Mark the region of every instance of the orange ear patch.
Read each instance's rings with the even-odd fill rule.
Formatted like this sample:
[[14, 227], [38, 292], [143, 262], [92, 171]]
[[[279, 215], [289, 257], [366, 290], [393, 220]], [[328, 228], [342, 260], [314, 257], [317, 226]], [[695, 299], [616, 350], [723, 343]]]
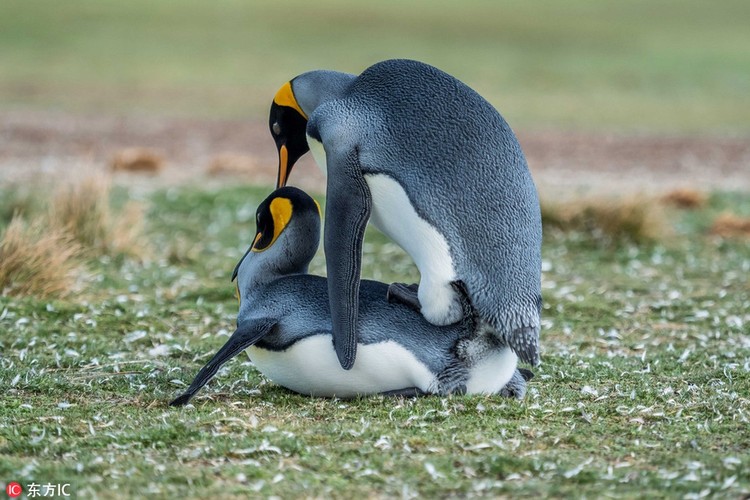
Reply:
[[287, 82], [279, 89], [274, 97], [274, 101], [277, 105], [291, 107], [301, 114], [300, 115], [306, 119], [308, 118], [306, 114], [299, 105], [295, 97], [291, 86], [291, 82]]
[[262, 236], [262, 233], [258, 233], [252, 247], [252, 252], [261, 252], [271, 247], [275, 242], [279, 236], [291, 219], [293, 209], [291, 201], [287, 198], [275, 198], [270, 203], [269, 208], [273, 221], [273, 235], [271, 241], [262, 248], [257, 248], [256, 245]]

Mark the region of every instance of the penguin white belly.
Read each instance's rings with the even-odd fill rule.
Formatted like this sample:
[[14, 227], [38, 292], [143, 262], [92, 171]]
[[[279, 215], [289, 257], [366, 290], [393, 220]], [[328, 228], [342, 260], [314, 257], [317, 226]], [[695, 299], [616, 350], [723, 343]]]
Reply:
[[451, 284], [456, 278], [455, 268], [448, 244], [444, 236], [434, 227], [417, 214], [407, 194], [400, 184], [386, 174], [364, 175], [373, 199], [371, 220], [375, 226], [392, 239], [412, 257], [420, 272], [421, 280], [418, 294], [424, 317], [433, 324], [442, 325], [452, 324], [461, 319], [462, 315], [461, 305]]
[[310, 136], [306, 135], [308, 145], [315, 161], [318, 166], [322, 171], [324, 175], [327, 175], [327, 166], [326, 155], [323, 144]]
[[260, 372], [273, 382], [299, 393], [315, 396], [348, 398], [360, 395], [374, 394], [413, 387], [417, 387], [425, 392], [434, 392], [437, 386], [437, 380], [434, 374], [410, 352], [398, 343], [392, 341], [358, 346], [356, 361], [350, 370], [345, 370], [341, 367], [332, 344], [330, 335], [322, 334], [308, 337], [295, 343], [284, 351], [274, 351], [262, 349], [255, 346], [248, 348], [251, 360]]
[[509, 348], [499, 349], [488, 354], [471, 367], [468, 380], [466, 384], [466, 392], [469, 394], [497, 394], [510, 381], [517, 367], [517, 355]]

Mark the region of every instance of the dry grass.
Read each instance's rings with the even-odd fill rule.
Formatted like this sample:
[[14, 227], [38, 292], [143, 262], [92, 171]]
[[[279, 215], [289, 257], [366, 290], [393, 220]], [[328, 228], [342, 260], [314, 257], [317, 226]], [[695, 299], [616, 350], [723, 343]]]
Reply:
[[109, 191], [109, 184], [102, 178], [95, 177], [84, 180], [79, 184], [71, 184], [63, 186], [54, 195], [50, 208], [50, 225], [68, 232], [77, 241], [86, 248], [101, 248], [107, 246], [107, 239], [110, 214], [108, 195]]
[[667, 226], [662, 210], [653, 200], [642, 198], [619, 199], [615, 198], [583, 199], [565, 203], [542, 202], [542, 220], [545, 228], [553, 227], [566, 232], [573, 231], [583, 232], [607, 244], [627, 241], [637, 243], [646, 243], [656, 241], [664, 235]]
[[710, 234], [726, 237], [750, 237], [750, 217], [742, 217], [730, 212], [724, 212], [715, 219], [710, 229]]
[[81, 248], [71, 235], [59, 229], [50, 229], [42, 218], [38, 218], [27, 225], [20, 216], [16, 216], [11, 221], [0, 240], [0, 294], [18, 296], [31, 295], [43, 298], [57, 297], [62, 298], [74, 291], [77, 276], [82, 272], [83, 268], [79, 258]]
[[142, 241], [143, 211], [138, 205], [131, 203], [125, 206], [122, 212], [115, 214], [110, 208], [110, 195], [111, 187], [109, 181], [101, 177], [92, 177], [79, 183], [61, 187], [53, 197], [49, 216], [50, 226], [66, 232], [84, 248], [87, 253], [95, 255], [112, 254], [122, 254], [140, 257], [144, 255], [145, 247]]
[[165, 161], [162, 155], [154, 150], [143, 148], [128, 148], [120, 151], [115, 155], [111, 163], [111, 167], [113, 171], [137, 172], [148, 173], [158, 173], [164, 166]]
[[11, 185], [0, 193], [2, 197], [2, 204], [0, 204], [0, 224], [7, 223], [17, 215], [23, 215], [34, 211], [39, 208], [40, 202], [33, 194], [32, 190], [25, 186], [17, 185]]
[[661, 198], [662, 203], [684, 209], [694, 209], [702, 207], [707, 203], [708, 199], [706, 194], [697, 190], [688, 188], [679, 188], [668, 193]]
[[117, 253], [124, 254], [134, 257], [143, 258], [148, 254], [149, 248], [147, 243], [144, 238], [144, 227], [145, 215], [143, 205], [133, 201], [129, 201], [120, 212], [112, 216], [112, 229], [109, 235], [110, 249]]
[[[51, 198], [45, 214], [42, 202], [30, 198], [22, 205], [30, 209], [16, 212], [0, 238], [0, 295], [28, 295], [43, 298], [53, 297], [61, 299], [73, 291], [77, 276], [85, 270], [85, 258], [103, 255], [126, 255], [131, 257], [142, 258], [146, 256], [148, 247], [143, 240], [144, 211], [140, 205], [131, 202], [115, 213], [110, 207], [111, 188], [108, 180], [101, 177], [93, 177], [76, 184], [63, 185]], [[17, 206], [14, 199], [8, 206]]]

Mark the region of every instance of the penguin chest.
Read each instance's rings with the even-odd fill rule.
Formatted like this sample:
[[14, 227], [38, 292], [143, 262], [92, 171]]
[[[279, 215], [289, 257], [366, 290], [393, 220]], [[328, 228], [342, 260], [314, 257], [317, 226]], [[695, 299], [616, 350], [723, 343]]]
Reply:
[[[412, 202], [403, 187], [395, 180], [386, 174], [365, 174], [365, 178], [372, 197], [372, 207], [371, 222], [380, 230], [402, 247], [414, 260], [424, 278], [433, 277], [436, 283], [448, 282], [455, 279], [454, 265], [447, 239], [436, 228], [417, 213]], [[328, 175], [326, 154], [322, 143], [308, 135], [307, 141], [315, 161], [324, 174]]]
[[[463, 314], [461, 304], [457, 295], [451, 284], [456, 278], [455, 266], [446, 237], [430, 221], [426, 220], [417, 213], [411, 200], [401, 184], [388, 175], [382, 174], [365, 174], [364, 177], [370, 191], [372, 202], [371, 222], [394, 241], [410, 255], [420, 272], [420, 285], [418, 295], [423, 316], [431, 323], [437, 325], [448, 325], [460, 320]], [[328, 175], [326, 154], [322, 144], [308, 135], [308, 144], [316, 162], [324, 174]]]
[[434, 392], [438, 384], [435, 375], [409, 351], [398, 343], [390, 341], [358, 346], [357, 357], [352, 369], [344, 370], [340, 365], [329, 334], [321, 334], [307, 337], [295, 343], [283, 351], [272, 351], [253, 346], [248, 349], [250, 357], [257, 369], [273, 382], [299, 393], [315, 396], [346, 398], [416, 387], [425, 392]]
[[[439, 287], [455, 280], [454, 264], [446, 238], [431, 224], [417, 214], [412, 202], [403, 187], [390, 176], [383, 174], [365, 174], [365, 178], [372, 197], [372, 205], [371, 222], [381, 231], [393, 240], [411, 256], [418, 268], [422, 277], [428, 286]], [[326, 154], [322, 143], [307, 135], [308, 144], [315, 161], [324, 174], [328, 176]]]
[[323, 144], [309, 135], [306, 135], [307, 142], [314, 159], [316, 163], [323, 173], [325, 175], [327, 175], [327, 164], [326, 155]]
[[375, 226], [392, 239], [410, 255], [419, 269], [423, 281], [428, 285], [442, 285], [455, 279], [454, 265], [447, 240], [434, 226], [417, 214], [412, 202], [403, 187], [391, 177], [383, 174], [367, 174], [365, 178], [372, 196], [372, 209], [371, 220]]

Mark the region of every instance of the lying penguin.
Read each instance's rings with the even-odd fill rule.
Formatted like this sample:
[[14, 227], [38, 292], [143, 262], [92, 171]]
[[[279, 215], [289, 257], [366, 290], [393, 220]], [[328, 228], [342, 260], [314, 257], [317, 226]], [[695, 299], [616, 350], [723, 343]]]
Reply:
[[363, 237], [368, 219], [412, 256], [422, 278], [418, 288], [394, 284], [387, 290], [391, 299], [410, 305], [434, 325], [449, 325], [463, 319], [460, 289], [466, 292], [481, 322], [525, 362], [538, 364], [541, 299], [541, 218], [537, 192], [517, 138], [501, 115], [480, 95], [455, 78], [429, 65], [409, 60], [388, 60], [369, 67], [360, 76], [323, 70], [305, 73], [284, 84], [274, 97], [268, 122], [279, 153], [278, 187], [285, 186], [295, 162], [311, 148], [315, 160], [327, 175], [326, 225], [324, 239], [334, 343], [342, 367], [349, 369], [354, 363], [358, 341], [358, 301]]
[[318, 204], [303, 191], [291, 186], [275, 190], [257, 209], [257, 233], [253, 243], [234, 270], [240, 307], [236, 329], [228, 341], [199, 372], [186, 392], [171, 402], [172, 406], [184, 405], [209, 381], [223, 364], [247, 348], [255, 367], [269, 379], [297, 393], [316, 396], [348, 398], [361, 395], [380, 394], [413, 396], [427, 394], [474, 393], [498, 394], [523, 399], [531, 372], [516, 369], [517, 356], [494, 336], [481, 331], [469, 320], [445, 327], [432, 326], [418, 313], [404, 305], [386, 301], [387, 284], [363, 279], [360, 289], [360, 319], [357, 333], [359, 354], [349, 372], [340, 367], [333, 345], [326, 278], [307, 274], [308, 265], [318, 249], [320, 234], [320, 213]]

